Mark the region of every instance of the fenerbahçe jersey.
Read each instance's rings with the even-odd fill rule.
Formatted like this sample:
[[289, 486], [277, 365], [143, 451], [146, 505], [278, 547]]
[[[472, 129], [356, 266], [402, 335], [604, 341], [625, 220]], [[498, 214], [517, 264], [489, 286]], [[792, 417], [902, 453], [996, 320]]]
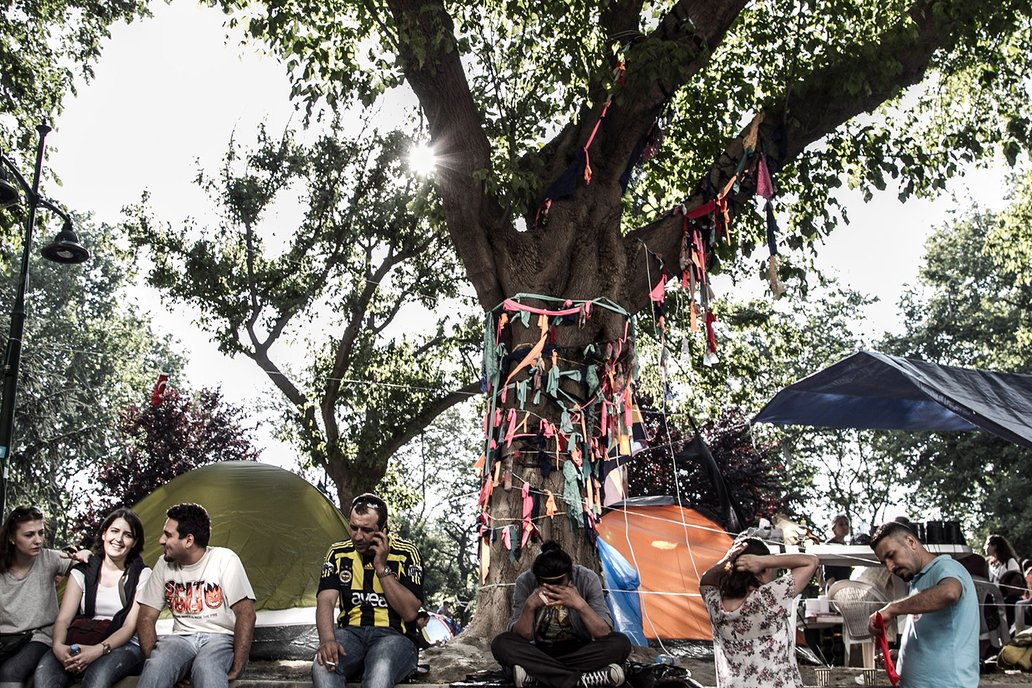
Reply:
[[[374, 570], [372, 554], [363, 558], [356, 550], [351, 539], [330, 545], [322, 570], [319, 591], [330, 590], [339, 590], [340, 612], [336, 620], [339, 626], [363, 626], [390, 627], [411, 638], [416, 631], [415, 624], [406, 625], [399, 614], [389, 606], [380, 581]], [[399, 581], [423, 603], [422, 571], [420, 557], [415, 547], [408, 541], [388, 535], [389, 550], [386, 567], [398, 577]]]

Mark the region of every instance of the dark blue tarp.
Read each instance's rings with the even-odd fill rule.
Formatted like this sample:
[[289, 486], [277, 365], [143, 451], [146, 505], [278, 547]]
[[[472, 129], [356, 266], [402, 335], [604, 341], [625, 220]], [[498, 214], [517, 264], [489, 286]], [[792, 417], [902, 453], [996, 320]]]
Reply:
[[820, 427], [933, 431], [966, 431], [980, 429], [1032, 449], [1032, 376], [940, 365], [873, 352], [861, 351], [782, 390], [753, 418], [753, 422]]

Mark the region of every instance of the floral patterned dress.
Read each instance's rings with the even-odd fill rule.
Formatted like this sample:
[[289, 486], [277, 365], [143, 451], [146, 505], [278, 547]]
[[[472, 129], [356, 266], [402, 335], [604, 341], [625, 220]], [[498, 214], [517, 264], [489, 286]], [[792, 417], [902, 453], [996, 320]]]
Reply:
[[765, 584], [751, 593], [737, 610], [729, 611], [724, 609], [718, 588], [703, 585], [700, 590], [712, 623], [717, 683], [718, 688], [802, 688], [802, 682], [794, 653], [795, 637], [790, 637], [789, 620], [795, 594], [794, 578], [789, 574]]

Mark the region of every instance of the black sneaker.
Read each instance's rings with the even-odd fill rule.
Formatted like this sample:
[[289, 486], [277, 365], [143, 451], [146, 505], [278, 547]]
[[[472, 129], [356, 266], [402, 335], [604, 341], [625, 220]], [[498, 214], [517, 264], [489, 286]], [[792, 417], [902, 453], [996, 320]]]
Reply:
[[512, 667], [513, 675], [513, 682], [516, 688], [531, 688], [541, 685], [539, 681], [532, 676], [520, 665], [515, 665]]
[[577, 685], [583, 688], [614, 688], [623, 684], [625, 679], [624, 673], [622, 667], [618, 664], [613, 663], [602, 669], [590, 672], [584, 673], [579, 680]]

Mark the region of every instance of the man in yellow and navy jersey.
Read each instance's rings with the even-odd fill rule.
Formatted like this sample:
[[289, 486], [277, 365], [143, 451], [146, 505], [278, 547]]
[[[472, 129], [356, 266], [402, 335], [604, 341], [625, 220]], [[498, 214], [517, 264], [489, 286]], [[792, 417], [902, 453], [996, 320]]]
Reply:
[[320, 643], [313, 665], [313, 688], [345, 688], [347, 678], [354, 679], [361, 675], [364, 688], [391, 688], [416, 670], [418, 652], [414, 640], [417, 631], [416, 620], [423, 602], [422, 571], [419, 553], [410, 542], [388, 535], [387, 505], [377, 496], [367, 493], [353, 499], [349, 516], [351, 539], [330, 545], [322, 571], [317, 599], [316, 620]]

